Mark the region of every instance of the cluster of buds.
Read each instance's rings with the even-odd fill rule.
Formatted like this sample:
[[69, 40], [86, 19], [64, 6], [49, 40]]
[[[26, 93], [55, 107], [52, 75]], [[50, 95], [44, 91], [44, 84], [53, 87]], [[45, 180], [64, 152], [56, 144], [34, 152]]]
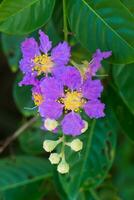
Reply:
[[62, 145], [63, 147], [65, 146], [69, 146], [73, 151], [77, 152], [81, 150], [82, 150], [83, 146], [83, 144], [81, 140], [79, 139], [75, 139], [70, 142], [65, 142], [63, 137], [62, 137], [55, 141], [53, 140], [45, 140], [43, 143], [43, 147], [46, 152], [50, 152], [49, 161], [50, 159], [51, 164], [58, 164], [57, 169], [58, 172], [62, 174], [68, 173], [69, 171], [69, 165], [66, 160], [65, 157], [65, 155], [64, 148], [63, 148], [62, 148], [60, 153], [51, 153], [55, 148], [56, 148], [58, 144], [62, 143]]

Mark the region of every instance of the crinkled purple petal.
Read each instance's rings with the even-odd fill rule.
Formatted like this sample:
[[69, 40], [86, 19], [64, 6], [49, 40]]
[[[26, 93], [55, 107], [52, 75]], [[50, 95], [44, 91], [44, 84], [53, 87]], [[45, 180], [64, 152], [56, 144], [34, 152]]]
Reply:
[[28, 39], [24, 39], [26, 40], [22, 42], [21, 47], [22, 52], [23, 56], [24, 57], [33, 59], [31, 58], [33, 58], [38, 55], [40, 55], [38, 44], [34, 38], [26, 38]]
[[90, 100], [99, 98], [101, 95], [102, 90], [103, 92], [103, 87], [101, 81], [99, 80], [94, 80], [88, 79], [83, 83], [82, 90], [83, 96], [88, 99], [90, 99]]
[[58, 119], [62, 114], [63, 109], [63, 105], [55, 101], [51, 100], [52, 101], [48, 100], [45, 100], [39, 107], [39, 112], [41, 116], [41, 117], [53, 119]]
[[64, 43], [59, 43], [56, 47], [52, 49], [51, 56], [52, 60], [57, 64], [60, 65], [58, 64], [64, 65], [68, 63], [69, 62], [70, 54], [70, 48], [67, 42], [62, 42]]
[[101, 52], [100, 48], [99, 50], [98, 48], [94, 54], [93, 53], [93, 58], [100, 60], [100, 61], [109, 57], [112, 55], [112, 51], [107, 51]]
[[76, 136], [81, 134], [81, 130], [84, 128], [84, 124], [82, 119], [80, 115], [72, 112], [71, 112], [65, 116], [61, 123], [63, 132], [65, 135], [69, 135]]
[[105, 105], [102, 103], [97, 99], [96, 100], [92, 100], [87, 102], [84, 106], [84, 109], [87, 115], [91, 118], [97, 118], [104, 117], [105, 116], [104, 111]]
[[[81, 84], [81, 76], [79, 71], [74, 67], [70, 66], [66, 66], [64, 71], [61, 75], [61, 78], [59, 73], [58, 75], [58, 71], [57, 73], [57, 77], [60, 77], [60, 80], [63, 85], [66, 86], [72, 90], [77, 89], [79, 89]], [[60, 74], [60, 71], [59, 72]]]
[[59, 80], [61, 80], [62, 76], [65, 71], [67, 67], [63, 65], [59, 65], [52, 68], [52, 73], [55, 78]]
[[112, 54], [112, 52], [111, 51], [107, 51], [101, 52], [100, 48], [99, 50], [98, 48], [94, 54], [93, 53], [92, 60], [89, 64], [89, 75], [94, 76], [98, 70], [101, 66], [101, 62], [102, 60], [107, 58], [111, 56]]
[[20, 68], [23, 73], [31, 73], [32, 71], [33, 66], [34, 68], [34, 64], [31, 60], [31, 59], [28, 58], [24, 58], [20, 60], [19, 65]]
[[39, 36], [40, 42], [40, 47], [39, 47], [42, 52], [46, 54], [47, 54], [47, 52], [51, 49], [52, 45], [52, 43], [49, 39], [49, 38], [45, 33], [40, 30], [39, 29], [39, 33], [40, 37]]
[[45, 99], [53, 99], [57, 100], [56, 99], [63, 96], [63, 87], [58, 80], [57, 80], [53, 77], [48, 77], [41, 81], [40, 85], [41, 89], [42, 92], [45, 97]]
[[23, 78], [22, 81], [20, 81], [18, 85], [20, 86], [25, 85], [29, 85], [36, 86], [38, 83], [38, 79], [37, 81], [36, 76], [33, 72], [33, 74], [29, 73], [26, 73]]

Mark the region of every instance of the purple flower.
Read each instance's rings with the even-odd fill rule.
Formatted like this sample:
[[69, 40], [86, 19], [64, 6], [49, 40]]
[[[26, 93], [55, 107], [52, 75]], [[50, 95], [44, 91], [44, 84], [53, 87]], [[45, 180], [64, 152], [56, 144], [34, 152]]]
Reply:
[[94, 80], [88, 79], [83, 82], [80, 75], [79, 71], [75, 68], [71, 66], [68, 66], [61, 75], [61, 77], [57, 76], [59, 78], [57, 79], [54, 77], [49, 77], [42, 80], [40, 85], [42, 94], [46, 99], [46, 101], [40, 105], [39, 110], [40, 113], [43, 118], [47, 118], [56, 119], [60, 118], [64, 113], [65, 115], [61, 122], [62, 129], [64, 134], [69, 135], [77, 135], [81, 134], [82, 130], [84, 127], [84, 123], [79, 113], [82, 108], [90, 118], [96, 118], [103, 117], [104, 115], [104, 104], [100, 102], [99, 98], [103, 89], [103, 87], [100, 81], [98, 80]]
[[[21, 49], [23, 56], [23, 57], [20, 62], [20, 68], [22, 72], [24, 75], [24, 79], [28, 81], [32, 86], [32, 81], [31, 83], [28, 79], [33, 76], [37, 78], [41, 75], [43, 74], [44, 75], [49, 73], [53, 73], [53, 70], [60, 65], [65, 65], [68, 63], [70, 56], [70, 48], [67, 43], [67, 42], [60, 43], [55, 47], [51, 50], [51, 56], [49, 52], [52, 46], [51, 42], [46, 34], [40, 30], [39, 31], [39, 38], [40, 42], [39, 46], [38, 44], [34, 38], [27, 38], [21, 45]], [[25, 82], [27, 81], [23, 81], [23, 86], [24, 84], [28, 85], [29, 84]]]
[[91, 62], [89, 63], [88, 74], [88, 75], [93, 76], [95, 75], [98, 70], [101, 66], [101, 62], [102, 60], [107, 58], [111, 56], [112, 54], [112, 52], [111, 51], [101, 52], [100, 48], [99, 50], [98, 48], [94, 54], [93, 54]]

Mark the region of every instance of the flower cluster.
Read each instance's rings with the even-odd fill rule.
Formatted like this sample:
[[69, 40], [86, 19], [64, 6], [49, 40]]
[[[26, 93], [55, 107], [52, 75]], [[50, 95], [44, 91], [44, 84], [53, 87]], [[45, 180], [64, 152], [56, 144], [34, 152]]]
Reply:
[[[38, 108], [38, 111], [44, 122], [44, 128], [50, 131], [57, 132], [60, 128], [64, 135], [69, 135], [76, 136], [81, 134], [86, 131], [88, 127], [88, 123], [84, 120], [82, 118], [80, 113], [84, 111], [89, 118], [97, 118], [104, 117], [104, 110], [105, 106], [100, 100], [101, 95], [103, 88], [101, 81], [95, 79], [96, 73], [101, 66], [101, 61], [107, 58], [111, 55], [111, 51], [102, 52], [98, 49], [93, 55], [91, 60], [86, 66], [83, 74], [83, 71], [77, 68], [77, 65], [69, 66], [71, 54], [71, 49], [67, 42], [60, 43], [52, 49], [52, 44], [47, 35], [40, 30], [39, 33], [39, 39], [40, 43], [38, 44], [34, 38], [28, 38], [22, 43], [21, 48], [23, 56], [20, 62], [20, 69], [24, 75], [23, 79], [19, 84], [20, 86], [25, 85], [32, 85], [32, 98], [35, 104]], [[55, 152], [50, 157], [50, 161], [58, 163], [60, 159]], [[65, 164], [65, 158], [64, 161]]]

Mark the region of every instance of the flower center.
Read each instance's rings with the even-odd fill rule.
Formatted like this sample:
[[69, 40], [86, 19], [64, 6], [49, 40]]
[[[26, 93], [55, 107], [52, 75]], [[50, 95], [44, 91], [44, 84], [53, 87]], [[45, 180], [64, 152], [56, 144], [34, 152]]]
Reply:
[[33, 69], [34, 71], [35, 69], [38, 73], [38, 75], [42, 74], [43, 73], [50, 73], [51, 71], [52, 66], [53, 68], [53, 63], [50, 56], [49, 56], [45, 54], [37, 56], [36, 56], [33, 61], [35, 65]]
[[41, 105], [42, 101], [43, 103], [43, 98], [41, 94], [37, 93], [33, 93], [33, 97], [35, 105], [37, 106]]
[[78, 112], [81, 106], [82, 108], [83, 103], [84, 103], [82, 98], [82, 94], [80, 92], [74, 91], [72, 92], [67, 92], [65, 98], [62, 98], [62, 101], [65, 106], [65, 110], [72, 110], [77, 112], [77, 110]]

